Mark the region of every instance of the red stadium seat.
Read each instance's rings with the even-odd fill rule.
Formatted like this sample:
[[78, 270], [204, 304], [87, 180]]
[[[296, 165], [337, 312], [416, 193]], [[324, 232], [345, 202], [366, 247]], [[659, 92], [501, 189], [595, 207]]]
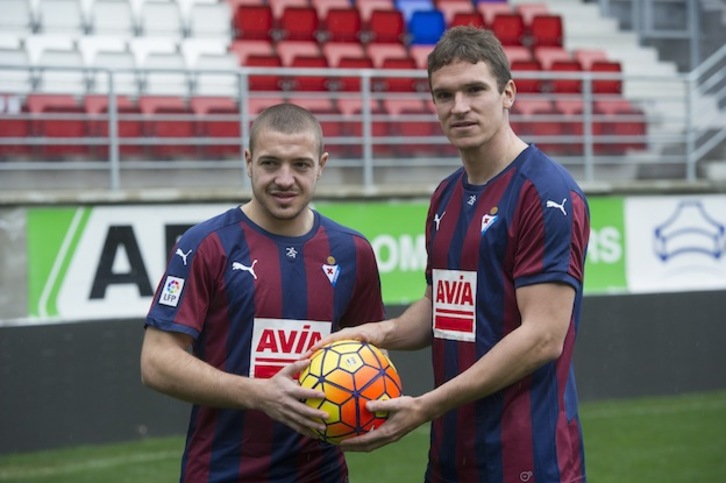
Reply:
[[[27, 105], [30, 112], [33, 116], [32, 128], [33, 134], [40, 137], [57, 138], [64, 138], [71, 142], [80, 141], [89, 135], [84, 106], [72, 95], [30, 94], [27, 98]], [[39, 155], [48, 159], [58, 159], [80, 157], [90, 157], [89, 145], [79, 144], [58, 144], [44, 143], [40, 150]]]
[[462, 12], [454, 14], [448, 25], [448, 29], [449, 28], [462, 25], [466, 26], [469, 25], [479, 28], [485, 28], [486, 24], [483, 17], [481, 13], [477, 12], [465, 13]]
[[242, 39], [273, 40], [273, 36], [275, 27], [275, 20], [273, 16], [272, 9], [267, 5], [244, 5], [238, 5], [233, 14], [233, 25], [235, 33], [235, 38]]
[[141, 96], [138, 102], [145, 119], [144, 124], [144, 130], [147, 136], [157, 139], [170, 138], [174, 139], [162, 144], [150, 145], [149, 154], [154, 157], [162, 159], [167, 159], [179, 157], [193, 157], [197, 155], [196, 144], [187, 144], [181, 141], [196, 137], [196, 122], [193, 111], [187, 105], [183, 98], [167, 96]]
[[276, 51], [280, 58], [283, 66], [287, 67], [292, 66], [294, 58], [300, 56], [304, 56], [309, 57], [322, 55], [318, 45], [315, 41], [307, 40], [283, 40], [276, 43]]
[[[359, 137], [363, 136], [362, 114], [363, 110], [362, 100], [359, 97], [355, 98], [346, 98], [337, 100], [337, 106], [343, 116], [344, 133], [348, 136]], [[377, 101], [372, 100], [370, 107], [371, 115], [377, 118], [372, 120], [371, 129], [371, 136], [383, 139], [388, 137], [390, 133], [390, 128], [389, 123], [382, 118], [386, 113]], [[361, 157], [363, 153], [362, 147], [362, 143], [351, 143], [346, 151], [347, 156], [352, 157]], [[390, 155], [392, 150], [390, 146], [376, 142], [373, 147], [374, 154]]]
[[542, 80], [535, 78], [522, 78], [518, 77], [517, 72], [538, 72], [542, 71], [542, 66], [537, 60], [532, 59], [530, 60], [516, 60], [511, 63], [511, 69], [515, 82], [518, 93], [538, 93], [542, 92]]
[[200, 145], [202, 157], [206, 159], [241, 158], [240, 136], [241, 136], [239, 107], [235, 99], [228, 98], [206, 97], [197, 97], [190, 100], [191, 107], [198, 119], [199, 135], [209, 140], [213, 141], [217, 138], [228, 140], [238, 140], [233, 144], [221, 143], [204, 144]]
[[[250, 90], [258, 90], [262, 91], [267, 90], [269, 91], [282, 90], [282, 78], [278, 75], [250, 75], [249, 80], [249, 86]], [[278, 55], [252, 55], [247, 58], [246, 65], [250, 67], [282, 67], [282, 61]]]
[[280, 33], [280, 39], [289, 40], [296, 40], [317, 41], [317, 37], [320, 29], [318, 16], [316, 10], [311, 7], [295, 7], [287, 6], [284, 10], [278, 22]]
[[[337, 67], [351, 69], [372, 69], [373, 65], [371, 59], [367, 57], [342, 57], [338, 63]], [[345, 91], [360, 91], [361, 87], [361, 81], [360, 77], [354, 76], [344, 77], [338, 79], [341, 84], [338, 90]]]
[[539, 46], [563, 46], [563, 27], [561, 15], [545, 14], [539, 14], [534, 16], [529, 27], [529, 41], [530, 45]]
[[240, 65], [245, 65], [249, 56], [252, 55], [275, 55], [275, 47], [271, 40], [249, 40], [239, 39], [233, 41], [229, 48], [230, 52], [234, 53], [237, 57]]
[[363, 27], [360, 13], [358, 9], [354, 8], [333, 8], [328, 11], [323, 23], [324, 37], [325, 41], [340, 42], [360, 42]]
[[495, 16], [490, 28], [503, 45], [525, 45], [525, 39], [526, 29], [524, 21], [521, 15], [517, 13], [500, 13]]
[[[135, 158], [142, 157], [145, 153], [145, 146], [134, 142], [133, 139], [142, 139], [145, 135], [141, 118], [142, 114], [137, 104], [129, 96], [118, 96], [116, 100], [117, 123], [116, 128], [119, 141], [119, 153], [122, 158]], [[109, 100], [107, 95], [89, 95], [84, 98], [85, 111], [92, 117], [89, 121], [89, 134], [94, 137], [109, 137]], [[91, 148], [95, 158], [100, 159], [109, 159], [109, 149], [107, 145], [102, 146], [95, 146]]]
[[[32, 135], [32, 128], [29, 116], [27, 105], [21, 103], [19, 97], [12, 101], [8, 101], [8, 98], [3, 98], [3, 105], [4, 107], [0, 113], [0, 138], [30, 138]], [[27, 157], [31, 155], [33, 150], [33, 146], [18, 144], [19, 145], [0, 144], [0, 160], [18, 157]], [[8, 104], [15, 104], [14, 108], [8, 108]]]
[[[594, 94], [622, 94], [622, 79], [600, 79], [598, 80], [593, 80], [592, 87]], [[604, 73], [621, 74], [622, 70], [620, 62], [604, 60], [598, 60], [591, 63], [589, 70], [594, 73]]]
[[[375, 90], [387, 92], [417, 92], [426, 89], [427, 84], [425, 79], [412, 78], [408, 77], [381, 77], [373, 81]], [[403, 58], [389, 58], [385, 59], [381, 68], [393, 70], [416, 70], [417, 68], [414, 60], [409, 57]]]
[[529, 61], [533, 59], [532, 53], [529, 48], [522, 46], [504, 46], [504, 51], [510, 64], [516, 61]]
[[[579, 79], [572, 79], [556, 78], [551, 80], [549, 92], [559, 93], [580, 93], [582, 90], [582, 81]], [[569, 60], [562, 60], [554, 61], [550, 67], [550, 70], [554, 72], [571, 72], [573, 73], [582, 71], [582, 67], [578, 61], [574, 59]]]
[[392, 135], [401, 137], [414, 138], [412, 141], [399, 144], [393, 146], [393, 151], [399, 155], [406, 156], [436, 152], [436, 148], [426, 143], [437, 134], [438, 122], [423, 101], [418, 99], [384, 99], [383, 104], [384, 111], [392, 117], [390, 130]]
[[476, 12], [471, 1], [469, 0], [448, 0], [446, 1], [438, 1], [435, 6], [444, 16], [445, 22], [448, 27], [452, 26], [452, 22], [457, 14], [470, 15], [477, 14], [483, 23], [483, 19], [480, 14]]
[[514, 6], [515, 11], [520, 14], [523, 18], [526, 25], [531, 25], [533, 19], [536, 15], [549, 14], [549, 9], [546, 3], [542, 2], [538, 2], [536, 3], [524, 3], [518, 4]]
[[[329, 78], [325, 76], [300, 76], [293, 77], [292, 82], [291, 91], [325, 91], [329, 82]], [[312, 56], [306, 56], [297, 56], [293, 59], [291, 67], [310, 68], [325, 68], [329, 67], [326, 58], [320, 55]]]
[[366, 37], [369, 42], [388, 43], [404, 43], [404, 36], [406, 29], [404, 18], [402, 13], [398, 10], [374, 10], [372, 13], [366, 29]]
[[552, 46], [536, 46], [532, 48], [533, 57], [539, 61], [544, 70], [551, 70], [553, 62], [558, 61], [568, 61], [572, 60], [571, 54], [562, 47]]
[[495, 16], [499, 14], [508, 14], [515, 13], [514, 7], [507, 2], [491, 2], [481, 1], [476, 4], [476, 9], [482, 14], [486, 27], [490, 29], [494, 21]]

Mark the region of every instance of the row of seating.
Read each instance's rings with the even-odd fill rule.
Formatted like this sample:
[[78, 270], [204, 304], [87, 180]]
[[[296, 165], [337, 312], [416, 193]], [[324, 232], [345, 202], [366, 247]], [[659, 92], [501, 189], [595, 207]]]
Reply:
[[3, 15], [0, 19], [0, 31], [5, 36], [15, 35], [24, 36], [35, 33], [52, 34], [60, 34], [72, 36], [93, 35], [114, 35], [126, 37], [142, 36], [189, 37], [214, 37], [228, 39], [232, 36], [230, 6], [225, 2], [203, 2], [191, 3], [184, 8], [181, 4], [175, 1], [146, 1], [135, 6], [128, 0], [95, 0], [86, 5], [80, 0], [39, 0], [34, 7], [32, 0], [3, 0]]
[[361, 3], [355, 6], [344, 0], [332, 7], [328, 4], [324, 9], [312, 5], [306, 0], [297, 0], [276, 12], [270, 4], [242, 4], [234, 7], [233, 24], [235, 38], [241, 39], [280, 40], [315, 40], [319, 42], [359, 42], [363, 43], [380, 42], [386, 43], [395, 42], [411, 45], [436, 43], [445, 29], [458, 25], [472, 25], [493, 30], [504, 45], [523, 45], [528, 46], [549, 45], [562, 46], [563, 26], [561, 17], [548, 11], [544, 3], [515, 7], [505, 3], [481, 3], [476, 6], [466, 0], [455, 0], [434, 4], [427, 0], [407, 3], [409, 10], [403, 9], [393, 2]]
[[[117, 102], [117, 129], [123, 158], [144, 158], [165, 159], [178, 157], [201, 158], [240, 157], [240, 113], [238, 103], [232, 98], [151, 96], [133, 99], [119, 95]], [[108, 98], [104, 96], [55, 96], [34, 94], [29, 96], [18, 112], [0, 116], [0, 138], [44, 139], [38, 144], [0, 144], [0, 158], [35, 157], [46, 160], [70, 158], [108, 159], [108, 143], [106, 139], [109, 133]], [[387, 98], [372, 101], [370, 109], [373, 116], [372, 135], [378, 139], [373, 152], [378, 155], [455, 154], [447, 143], [431, 144], [431, 139], [442, 135], [431, 101], [420, 99]], [[518, 99], [511, 113], [512, 123], [519, 134], [528, 140], [543, 136], [541, 144], [552, 154], [582, 155], [585, 129], [585, 107], [579, 98], [553, 100], [534, 97]], [[335, 99], [297, 96], [248, 98], [249, 113], [253, 116], [269, 105], [287, 100], [305, 106], [320, 118], [330, 151], [339, 156], [361, 157], [361, 143], [338, 144], [336, 139], [345, 136], [362, 137], [362, 102], [357, 96]], [[593, 121], [590, 132], [599, 139], [595, 146], [595, 154], [623, 154], [629, 149], [645, 149], [646, 122], [643, 113], [623, 99], [596, 102], [592, 109]], [[397, 137], [410, 137], [405, 143], [389, 143]], [[64, 138], [62, 143], [53, 143], [52, 138]], [[13, 100], [7, 99], [0, 104], [10, 106]]]

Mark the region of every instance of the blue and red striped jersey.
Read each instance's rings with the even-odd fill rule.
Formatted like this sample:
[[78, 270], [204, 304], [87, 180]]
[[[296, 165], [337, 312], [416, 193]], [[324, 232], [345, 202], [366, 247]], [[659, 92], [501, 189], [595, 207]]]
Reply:
[[561, 357], [501, 391], [451, 411], [432, 422], [432, 435], [426, 482], [579, 482], [585, 479], [583, 448], [572, 359], [575, 339], [579, 323], [586, 249], [589, 237], [589, 209], [584, 193], [565, 169], [531, 145], [520, 154], [509, 167], [484, 185], [469, 185], [463, 167], [443, 181], [432, 196], [426, 226], [428, 258], [426, 277], [433, 290], [433, 358], [435, 383], [437, 387], [466, 371], [506, 335], [522, 324], [515, 293], [518, 287], [542, 283], [567, 283], [576, 289], [576, 296], [570, 326]]
[[[313, 230], [302, 237], [287, 237], [270, 234], [255, 224], [237, 207], [187, 230], [175, 246], [147, 317], [147, 324], [162, 330], [184, 333], [194, 337], [193, 351], [198, 357], [220, 370], [248, 377], [268, 378], [306, 352], [310, 346], [332, 331], [384, 318], [379, 275], [374, 254], [369, 242], [359, 233], [340, 225], [316, 212]], [[221, 409], [195, 405], [192, 410], [183, 460], [181, 482], [333, 482], [346, 481], [348, 469], [339, 448], [303, 436], [259, 411]]]

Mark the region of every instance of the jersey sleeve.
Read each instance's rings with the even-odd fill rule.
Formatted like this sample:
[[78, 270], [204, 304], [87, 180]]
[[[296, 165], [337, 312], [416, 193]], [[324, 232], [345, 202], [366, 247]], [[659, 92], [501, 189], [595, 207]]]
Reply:
[[516, 287], [540, 283], [557, 282], [567, 283], [577, 289], [581, 288], [583, 279], [585, 255], [589, 232], [589, 216], [586, 200], [581, 193], [567, 186], [550, 188], [545, 191], [539, 191], [533, 184], [529, 184], [520, 192], [519, 208], [513, 228], [517, 234], [516, 239], [517, 246], [514, 262], [514, 278]]

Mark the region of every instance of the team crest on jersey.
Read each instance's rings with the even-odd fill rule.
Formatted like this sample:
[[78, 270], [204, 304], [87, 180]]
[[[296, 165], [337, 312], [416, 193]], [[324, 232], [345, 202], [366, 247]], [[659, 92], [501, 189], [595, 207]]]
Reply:
[[172, 276], [167, 276], [159, 297], [159, 304], [165, 305], [173, 307], [177, 307], [179, 301], [184, 287], [185, 279]]
[[433, 315], [433, 322], [434, 336], [443, 339], [474, 342], [476, 337], [476, 296], [477, 274], [473, 271], [447, 270], [433, 269], [434, 290]]
[[250, 369], [249, 376], [256, 378], [270, 378], [285, 366], [298, 360], [313, 345], [331, 332], [331, 323], [327, 322], [278, 319], [255, 318], [254, 322], [250, 355]]
[[322, 265], [322, 269], [326, 276], [329, 280], [332, 286], [336, 285], [338, 278], [340, 274], [340, 266], [336, 264], [335, 258], [330, 255], [327, 259], [327, 263]]
[[481, 236], [495, 223], [498, 218], [498, 207], [493, 207], [490, 212], [482, 216], [481, 223]]

